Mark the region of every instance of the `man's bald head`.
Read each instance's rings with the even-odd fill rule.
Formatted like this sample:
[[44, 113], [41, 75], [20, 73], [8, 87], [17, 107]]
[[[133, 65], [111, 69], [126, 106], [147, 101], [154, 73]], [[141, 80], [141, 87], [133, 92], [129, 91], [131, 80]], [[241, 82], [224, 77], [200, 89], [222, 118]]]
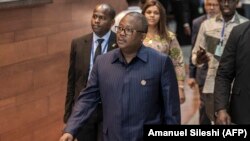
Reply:
[[95, 7], [94, 11], [98, 10], [96, 9], [101, 9], [105, 10], [105, 11], [110, 18], [110, 19], [114, 19], [116, 14], [116, 13], [113, 7], [109, 4], [105, 4], [107, 3], [103, 4], [99, 4]]
[[113, 7], [111, 5], [107, 4], [98, 4], [93, 11], [93, 14], [91, 20], [91, 24], [93, 32], [95, 32], [96, 35], [100, 37], [104, 36], [105, 34], [109, 32], [111, 27], [112, 27], [114, 23], [115, 11]]

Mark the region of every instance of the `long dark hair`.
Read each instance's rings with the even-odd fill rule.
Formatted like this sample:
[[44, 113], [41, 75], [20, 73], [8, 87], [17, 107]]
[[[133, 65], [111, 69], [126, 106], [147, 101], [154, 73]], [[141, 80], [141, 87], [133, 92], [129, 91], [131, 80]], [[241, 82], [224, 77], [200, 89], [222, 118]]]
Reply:
[[160, 18], [158, 23], [157, 28], [159, 34], [162, 39], [166, 39], [169, 42], [171, 40], [166, 24], [166, 11], [162, 4], [156, 0], [151, 0], [153, 1], [146, 2], [143, 7], [142, 12], [142, 13], [144, 16], [146, 11], [149, 7], [154, 6], [156, 6], [159, 10], [160, 14]]

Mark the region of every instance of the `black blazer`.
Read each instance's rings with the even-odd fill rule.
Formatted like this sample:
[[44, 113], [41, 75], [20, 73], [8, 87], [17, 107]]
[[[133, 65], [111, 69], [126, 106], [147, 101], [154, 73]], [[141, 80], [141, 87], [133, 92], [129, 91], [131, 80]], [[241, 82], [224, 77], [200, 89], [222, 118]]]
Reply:
[[[89, 75], [90, 59], [92, 45], [93, 33], [91, 33], [80, 37], [73, 40], [71, 44], [70, 61], [68, 75], [67, 92], [65, 106], [64, 122], [66, 123], [72, 111], [73, 106], [76, 101], [78, 96], [79, 96], [80, 92], [83, 88], [85, 88], [88, 78]], [[116, 36], [114, 32], [111, 32], [111, 34], [109, 40], [108, 47], [107, 51], [109, 51], [115, 48], [116, 48]]]
[[186, 45], [190, 45], [191, 43], [191, 36], [185, 35], [184, 32], [184, 26], [183, 28], [184, 23], [189, 23], [191, 29], [192, 27], [192, 23], [193, 19], [194, 19], [204, 14], [205, 13], [199, 13], [198, 9], [200, 4], [200, 0], [171, 0], [172, 2], [173, 7], [173, 11], [175, 15], [175, 18], [177, 22], [177, 28], [176, 30], [177, 38], [181, 46]]
[[[222, 56], [215, 80], [215, 111], [222, 109], [227, 109], [231, 117], [232, 122], [239, 124], [250, 124], [250, 81], [249, 83], [250, 74], [250, 22], [247, 22], [235, 27], [234, 28], [230, 35]], [[233, 83], [232, 95], [230, 95], [231, 87], [232, 81]]]

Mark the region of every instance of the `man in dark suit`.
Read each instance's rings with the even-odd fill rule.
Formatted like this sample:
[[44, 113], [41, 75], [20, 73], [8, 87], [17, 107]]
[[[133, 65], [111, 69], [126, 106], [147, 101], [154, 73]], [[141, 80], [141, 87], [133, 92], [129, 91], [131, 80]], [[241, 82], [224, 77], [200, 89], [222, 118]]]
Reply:
[[[249, 76], [250, 68], [249, 62], [250, 58], [250, 47], [249, 49], [250, 41], [250, 22], [247, 22], [235, 27], [234, 28], [231, 33], [223, 53], [217, 73], [215, 83], [215, 109], [217, 118], [216, 119], [216, 124], [229, 124], [233, 123], [238, 124], [250, 124], [250, 85], [249, 81], [250, 75]], [[231, 85], [233, 81], [233, 85], [232, 94], [231, 93]]]
[[204, 14], [205, 13], [203, 7], [203, 0], [171, 0], [173, 4], [173, 11], [174, 9], [175, 16], [177, 23], [177, 28], [176, 30], [177, 38], [181, 46], [190, 45], [191, 43], [191, 31], [192, 23], [193, 19], [194, 19]]
[[[193, 64], [191, 58], [192, 58], [192, 54], [190, 57], [189, 66], [189, 75], [188, 84], [191, 88], [195, 86], [195, 82], [197, 82], [199, 88], [200, 98], [200, 105], [199, 110], [200, 114], [199, 123], [202, 124], [211, 124], [210, 121], [207, 116], [206, 113], [204, 101], [204, 94], [202, 94], [202, 91], [207, 73], [207, 71], [208, 67], [206, 63], [203, 67], [198, 67], [198, 68]], [[219, 5], [218, 0], [204, 0], [204, 5], [206, 14], [199, 17], [193, 20], [192, 35], [192, 49], [193, 49], [198, 32], [203, 21], [204, 21], [207, 19], [211, 18], [220, 13]]]
[[[95, 7], [91, 20], [91, 24], [93, 32], [73, 40], [71, 46], [70, 61], [68, 75], [68, 80], [66, 100], [65, 106], [64, 123], [67, 122], [72, 112], [73, 107], [80, 93], [81, 89], [85, 88], [88, 78], [95, 60], [95, 57], [100, 54], [106, 53], [112, 49], [116, 46], [115, 41], [115, 34], [110, 29], [114, 23], [115, 11], [110, 5], [106, 4], [100, 4]], [[102, 105], [100, 102], [97, 107], [98, 107], [93, 113], [87, 122], [84, 127], [82, 127], [77, 136], [78, 141], [95, 141], [100, 140], [101, 135], [97, 135], [101, 133], [102, 125], [101, 127], [102, 121]], [[101, 41], [101, 43], [98, 42]]]
[[80, 125], [85, 125], [85, 123], [97, 106], [100, 98], [103, 104], [103, 133], [104, 141], [143, 141], [143, 125], [148, 124], [180, 124], [180, 106], [177, 82], [174, 67], [170, 58], [167, 56], [151, 48], [143, 46], [142, 42], [145, 38], [148, 27], [146, 18], [141, 14], [137, 12], [131, 12], [124, 17], [116, 28], [117, 34], [117, 43], [119, 48], [112, 51], [97, 58], [89, 79], [86, 89], [81, 92], [77, 103], [64, 131], [65, 132], [59, 141], [72, 141]]
[[236, 11], [236, 7], [239, 1], [240, 0], [218, 0], [221, 13], [214, 18], [209, 19], [203, 22], [200, 28], [194, 48], [192, 51], [192, 61], [198, 68], [205, 64], [208, 64], [208, 69], [205, 81], [202, 92], [204, 93], [206, 113], [213, 124], [215, 121], [214, 110], [214, 86], [216, 74], [219, 64], [220, 59], [233, 27], [248, 21], [249, 20], [240, 15]]

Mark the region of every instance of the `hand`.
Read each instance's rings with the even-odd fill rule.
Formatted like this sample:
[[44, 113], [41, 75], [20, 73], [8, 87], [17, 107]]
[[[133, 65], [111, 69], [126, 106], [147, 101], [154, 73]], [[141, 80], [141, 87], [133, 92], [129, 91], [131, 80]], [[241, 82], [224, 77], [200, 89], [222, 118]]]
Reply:
[[227, 112], [226, 110], [221, 110], [217, 112], [216, 121], [215, 123], [221, 125], [227, 125], [231, 124], [231, 118]]
[[183, 88], [179, 88], [179, 94], [180, 104], [183, 104], [185, 101], [186, 100], [184, 90]]
[[68, 133], [64, 133], [61, 137], [59, 141], [73, 141], [73, 136], [72, 135]]
[[200, 50], [197, 51], [197, 59], [196, 60], [198, 61], [196, 61], [198, 65], [206, 63], [210, 60], [206, 53], [205, 49], [202, 49], [200, 46]]
[[191, 35], [191, 31], [190, 26], [186, 26], [185, 28], [184, 26], [184, 31], [185, 35], [191, 36], [189, 35]]
[[196, 82], [197, 81], [193, 78], [189, 78], [187, 82], [187, 83], [191, 89], [192, 88], [195, 86]]

